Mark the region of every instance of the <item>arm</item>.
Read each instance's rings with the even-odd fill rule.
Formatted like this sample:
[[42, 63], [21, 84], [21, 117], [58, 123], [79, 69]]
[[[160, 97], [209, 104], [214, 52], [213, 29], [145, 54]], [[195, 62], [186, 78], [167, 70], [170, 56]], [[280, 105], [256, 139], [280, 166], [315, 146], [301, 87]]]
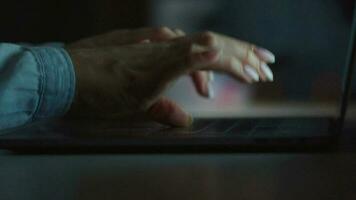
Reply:
[[[267, 63], [274, 63], [274, 55], [270, 52], [254, 45], [234, 38], [211, 32], [204, 32], [186, 36], [182, 31], [163, 27], [156, 29], [146, 29], [117, 31], [78, 41], [65, 47], [67, 51], [57, 46], [47, 45], [34, 47], [0, 43], [0, 130], [17, 126], [37, 120], [59, 117], [69, 111], [68, 116], [76, 117], [113, 118], [119, 120], [147, 119], [174, 126], [189, 126], [192, 121], [192, 117], [173, 101], [163, 96], [163, 92], [179, 77], [186, 74], [190, 74], [198, 93], [203, 96], [209, 97], [209, 85], [212, 80], [207, 71], [216, 71], [223, 72], [242, 82], [252, 83], [262, 81], [273, 81], [273, 74]], [[76, 94], [74, 99], [74, 89]]]
[[73, 98], [75, 85], [75, 77], [73, 67], [69, 57], [64, 49], [57, 47], [33, 47], [4, 43], [0, 43], [0, 130], [26, 124], [35, 120], [56, 117], [63, 115], [69, 108]]

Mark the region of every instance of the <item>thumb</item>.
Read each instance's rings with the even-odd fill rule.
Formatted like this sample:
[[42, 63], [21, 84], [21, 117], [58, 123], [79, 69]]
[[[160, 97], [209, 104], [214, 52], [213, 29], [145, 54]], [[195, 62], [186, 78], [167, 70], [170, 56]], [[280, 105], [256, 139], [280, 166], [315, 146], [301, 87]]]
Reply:
[[181, 127], [187, 127], [191, 125], [193, 121], [193, 120], [192, 116], [183, 110], [178, 104], [167, 98], [163, 97], [161, 97], [150, 107], [148, 111], [148, 115], [154, 120], [160, 123], [172, 126]]

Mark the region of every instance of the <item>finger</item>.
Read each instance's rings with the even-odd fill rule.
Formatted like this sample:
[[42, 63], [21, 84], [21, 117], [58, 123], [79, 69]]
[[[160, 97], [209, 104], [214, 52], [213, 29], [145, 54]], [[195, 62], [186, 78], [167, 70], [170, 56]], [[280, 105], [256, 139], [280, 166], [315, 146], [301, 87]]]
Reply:
[[201, 96], [208, 97], [208, 92], [207, 83], [208, 81], [207, 76], [207, 72], [205, 71], [195, 71], [191, 73], [191, 77], [194, 84], [196, 90]]
[[224, 72], [230, 75], [234, 78], [242, 82], [250, 83], [254, 82], [253, 78], [245, 74], [244, 67], [241, 61], [240, 61], [234, 57], [228, 58], [224, 58], [219, 51], [215, 50], [208, 50], [203, 52], [193, 53], [191, 56], [190, 61], [193, 68], [202, 69], [206, 69], [220, 71]]
[[179, 37], [179, 35], [171, 29], [167, 27], [159, 27], [161, 28], [153, 29], [151, 35], [146, 39], [149, 39], [155, 42], [167, 41], [168, 40], [174, 39], [178, 37]]
[[210, 48], [214, 48], [216, 47], [218, 43], [218, 39], [214, 33], [208, 31], [206, 32], [200, 33], [193, 36], [192, 39], [193, 42], [206, 47]]
[[255, 68], [257, 71], [261, 80], [265, 82], [266, 81], [273, 81], [273, 73], [270, 67], [269, 67], [266, 62], [267, 59], [269, 63], [270, 62], [274, 61], [274, 55], [270, 52], [268, 50], [259, 48], [251, 44], [245, 43], [247, 42], [241, 42], [245, 44], [244, 51], [246, 56], [244, 58], [240, 58], [246, 67], [246, 65]]
[[186, 34], [183, 30], [179, 29], [174, 29], [174, 31], [178, 37], [184, 37]]
[[[242, 41], [232, 38], [208, 31], [203, 33], [198, 34], [193, 37], [193, 41], [202, 46], [210, 48], [220, 48], [224, 53], [222, 54], [231, 54], [230, 57], [235, 56], [240, 59], [243, 65], [246, 70], [247, 75], [255, 81], [259, 81], [260, 78], [263, 81], [273, 81], [273, 75], [272, 71], [266, 63], [260, 58], [255, 54], [255, 46], [246, 42]], [[261, 53], [266, 57], [266, 50], [262, 51], [259, 47], [257, 51]], [[230, 53], [236, 51], [235, 55]], [[272, 55], [267, 55], [270, 57]], [[255, 72], [257, 72], [257, 77]], [[269, 58], [270, 60], [273, 58]]]
[[258, 47], [257, 46], [254, 50], [254, 51], [259, 58], [263, 61], [265, 61], [261, 63], [261, 64], [260, 68], [261, 72], [265, 75], [267, 80], [272, 81], [274, 80], [274, 76], [272, 71], [268, 65], [265, 63], [274, 63], [275, 61], [275, 57], [273, 53], [266, 49]]
[[245, 66], [249, 69], [254, 68], [257, 72], [259, 76], [262, 81], [267, 81], [267, 78], [265, 73], [261, 70], [261, 66], [264, 62], [260, 60], [254, 52], [254, 48], [256, 48], [252, 45], [246, 45], [244, 48], [244, 52], [245, 56], [242, 58], [240, 57], [241, 60], [244, 66]]
[[244, 65], [243, 67], [243, 63], [234, 57], [231, 58], [223, 59], [220, 62], [221, 68], [225, 70], [225, 72], [232, 76], [234, 78], [242, 82], [249, 83], [251, 84], [252, 83], [255, 81], [253, 77], [249, 74], [248, 69], [246, 72], [245, 67]]
[[209, 98], [213, 98], [214, 96], [213, 83], [214, 79], [213, 72], [209, 71], [202, 71], [198, 70], [200, 71], [193, 71], [195, 72], [191, 73], [191, 77], [194, 84], [195, 88], [200, 95]]
[[160, 123], [172, 126], [181, 127], [187, 127], [191, 125], [193, 121], [193, 119], [191, 115], [186, 112], [176, 103], [164, 97], [161, 97], [158, 101], [151, 106], [148, 111], [148, 115], [154, 120]]
[[265, 74], [266, 77], [268, 81], [272, 81], [270, 82], [274, 81], [274, 76], [272, 71], [269, 66], [265, 63], [262, 63], [261, 66], [261, 68], [260, 68], [263, 74]]
[[190, 56], [190, 65], [191, 65], [196, 68], [200, 68], [202, 67], [211, 65], [215, 63], [219, 60], [220, 54], [221, 53], [217, 50], [212, 49], [210, 50], [191, 50], [197, 52], [192, 52]]
[[[257, 71], [254, 67], [250, 66], [245, 67], [241, 60], [234, 56], [225, 56], [223, 52], [224, 50], [223, 48], [219, 48], [218, 41], [212, 37], [210, 33], [203, 34], [199, 34], [192, 37], [183, 38], [178, 41], [185, 45], [188, 44], [189, 53], [186, 66], [188, 66], [188, 71], [192, 72], [200, 70], [211, 70], [218, 71], [226, 73], [230, 75], [234, 78], [242, 82], [251, 83], [259, 80], [259, 75]], [[198, 84], [198, 88], [200, 87]]]
[[[232, 56], [228, 57], [224, 55], [223, 51], [227, 51], [219, 43], [221, 43], [218, 38], [218, 34], [212, 33], [214, 32], [207, 32], [201, 33], [193, 36], [193, 42], [197, 43], [198, 45], [193, 46], [192, 51], [195, 52], [204, 51], [192, 56], [192, 59], [199, 63], [200, 62], [206, 65], [210, 62], [217, 62], [215, 63], [210, 63], [211, 66], [215, 66], [216, 68], [215, 70], [223, 71], [229, 73], [236, 79], [243, 82], [251, 83], [259, 80], [259, 76], [256, 69], [255, 71], [252, 66], [247, 66], [245, 71], [244, 64], [236, 58]], [[215, 55], [213, 49], [221, 49], [219, 50], [215, 50], [215, 52], [219, 52], [219, 54]], [[205, 48], [211, 49], [213, 50], [205, 50], [201, 50]]]
[[254, 51], [257, 56], [262, 60], [267, 63], [275, 63], [275, 55], [270, 51], [266, 49], [260, 47], [256, 47], [255, 49], [254, 47]]

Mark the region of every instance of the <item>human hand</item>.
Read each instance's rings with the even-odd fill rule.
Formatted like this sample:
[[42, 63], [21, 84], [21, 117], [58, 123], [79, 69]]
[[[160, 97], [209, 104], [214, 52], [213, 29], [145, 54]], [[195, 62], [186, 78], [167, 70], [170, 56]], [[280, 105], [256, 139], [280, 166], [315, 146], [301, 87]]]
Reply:
[[[238, 80], [251, 83], [261, 78], [261, 80], [274, 79], [270, 69], [265, 66], [265, 62], [273, 62], [274, 58], [271, 53], [256, 48], [248, 43], [215, 33], [206, 32], [188, 36], [181, 36], [168, 39], [157, 40], [150, 38], [139, 38], [150, 42], [126, 45], [128, 40], [119, 44], [106, 45], [94, 41], [81, 46], [69, 45], [67, 49], [73, 61], [77, 77], [77, 91], [75, 100], [70, 111], [70, 115], [86, 117], [106, 117], [124, 119], [142, 117], [149, 118], [162, 123], [177, 126], [187, 126], [191, 124], [192, 120], [189, 114], [171, 100], [161, 96], [162, 92], [177, 78], [185, 74], [193, 74], [195, 84], [199, 93], [207, 97], [206, 83], [208, 79], [207, 73], [200, 70], [213, 70], [227, 73]], [[131, 42], [136, 41], [131, 38]]]
[[[156, 28], [145, 28], [130, 30], [117, 30], [92, 37], [82, 39], [66, 46], [68, 49], [89, 48], [94, 48], [114, 46], [120, 46], [134, 44], [154, 42], [159, 42], [166, 41], [186, 36], [186, 34], [183, 30], [179, 29], [173, 29], [166, 27], [160, 27]], [[214, 78], [213, 73], [208, 71], [200, 71], [193, 71], [190, 75], [197, 91], [201, 95], [208, 98], [213, 98], [212, 81]]]

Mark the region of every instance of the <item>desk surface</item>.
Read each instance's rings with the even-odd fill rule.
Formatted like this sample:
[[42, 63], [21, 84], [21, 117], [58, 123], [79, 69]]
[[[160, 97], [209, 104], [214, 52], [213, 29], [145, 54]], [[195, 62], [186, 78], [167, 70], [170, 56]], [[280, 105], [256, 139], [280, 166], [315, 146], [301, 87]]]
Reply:
[[330, 154], [215, 154], [189, 155], [52, 155], [13, 155], [3, 152], [0, 158], [0, 192], [2, 200], [27, 199], [40, 200], [44, 199], [59, 200], [84, 199], [88, 200], [109, 199], [152, 199], [156, 200], [179, 199], [270, 199], [297, 199], [331, 199], [335, 200], [350, 199], [356, 199], [356, 153]]

